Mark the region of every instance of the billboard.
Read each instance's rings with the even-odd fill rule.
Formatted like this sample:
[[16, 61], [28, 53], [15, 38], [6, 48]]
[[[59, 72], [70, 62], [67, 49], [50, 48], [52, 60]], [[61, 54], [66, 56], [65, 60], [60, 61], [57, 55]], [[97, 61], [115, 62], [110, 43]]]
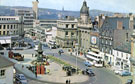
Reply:
[[95, 36], [91, 36], [91, 43], [95, 45], [97, 44], [97, 37]]

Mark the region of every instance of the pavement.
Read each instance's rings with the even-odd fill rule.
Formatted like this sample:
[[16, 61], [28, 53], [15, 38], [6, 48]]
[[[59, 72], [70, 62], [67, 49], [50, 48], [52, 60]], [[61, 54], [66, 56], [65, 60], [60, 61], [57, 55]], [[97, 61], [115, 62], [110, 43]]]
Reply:
[[[83, 83], [80, 84], [123, 84], [126, 82], [120, 82], [123, 81], [125, 77], [120, 78], [120, 77], [115, 75], [111, 69], [107, 68], [108, 69], [104, 68], [93, 68], [92, 66], [93, 71], [95, 72], [96, 76], [94, 77], [88, 78], [90, 79], [85, 82], [84, 82], [80, 80], [84, 78], [85, 77], [81, 78], [77, 78], [82, 76], [80, 75], [76, 76], [78, 77], [74, 76], [74, 78], [70, 78], [70, 79], [74, 79], [78, 81], [78, 80]], [[33, 79], [29, 81], [29, 84], [39, 84], [37, 83], [41, 84], [39, 83], [43, 84], [47, 83], [47, 84], [49, 83], [50, 84], [48, 81], [47, 76], [40, 75], [39, 74], [37, 79], [35, 78], [33, 73], [31, 71], [27, 70], [26, 71], [22, 69], [21, 65], [23, 64], [24, 65], [30, 64], [30, 60], [34, 60], [35, 58], [36, 57], [32, 57], [31, 53], [35, 53], [34, 54], [36, 53], [31, 49], [28, 50], [20, 51], [19, 50], [14, 52], [18, 52], [22, 54], [25, 53], [24, 55], [25, 59], [25, 61], [23, 62], [18, 62], [16, 66], [16, 68], [27, 76], [32, 76], [27, 78], [29, 78]], [[77, 56], [77, 62], [78, 66], [80, 69], [84, 69], [86, 68], [83, 63], [85, 59], [86, 58], [82, 55], [81, 57], [81, 55], [75, 56], [75, 52], [74, 54], [73, 52], [71, 56], [70, 53], [69, 54], [65, 48], [64, 51], [65, 53], [60, 56], [59, 57], [58, 50], [60, 49], [51, 49], [45, 48], [44, 51], [47, 54], [53, 55], [58, 58], [60, 58], [60, 59], [65, 61], [71, 64], [76, 65], [75, 61]], [[52, 78], [49, 78], [51, 82], [52, 81], [56, 80], [58, 81], [56, 82], [60, 82], [58, 80], [60, 80], [59, 78], [54, 79], [54, 74], [53, 77]], [[54, 69], [55, 70], [50, 72], [58, 74], [57, 70], [59, 69]], [[61, 73], [59, 73], [60, 76], [63, 76], [65, 76], [64, 71], [63, 74], [63, 75], [62, 74], [62, 73]], [[67, 79], [68, 79], [68, 77], [66, 78], [61, 80], [63, 82]], [[55, 83], [51, 83], [53, 82], [50, 83], [52, 84], [56, 84]], [[51, 65], [54, 67], [54, 64]], [[55, 64], [58, 66], [56, 68], [60, 65]], [[70, 81], [73, 82], [74, 82], [74, 80]], [[24, 69], [26, 69], [25, 66]], [[63, 72], [61, 70], [60, 72]], [[47, 81], [44, 80], [47, 79]], [[59, 83], [57, 83], [57, 84], [61, 84]], [[36, 82], [33, 82], [34, 81]]]
[[[5, 56], [10, 60], [15, 63], [15, 66], [14, 66], [17, 71], [17, 72], [22, 73], [27, 77], [33, 79], [31, 80], [36, 80], [43, 83], [59, 84], [64, 84], [67, 79], [70, 79], [71, 83], [77, 83], [77, 84], [81, 82], [81, 83], [89, 80], [89, 77], [85, 75], [79, 74], [75, 74], [72, 76], [66, 76], [66, 72], [62, 70], [62, 66], [54, 62], [50, 61], [50, 65], [49, 66], [45, 66], [45, 68], [50, 70], [50, 73], [48, 74], [40, 75], [36, 76], [38, 77], [36, 78], [35, 74], [31, 72], [31, 71], [26, 68], [27, 66], [32, 65], [31, 62], [31, 61], [36, 59], [36, 57], [32, 57], [32, 54], [31, 53], [35, 54], [37, 52], [34, 52], [34, 51], [30, 49], [30, 50], [23, 51], [21, 50], [22, 51], [18, 50], [17, 51], [15, 50], [12, 51], [16, 53], [21, 53], [24, 57], [24, 61], [17, 61], [13, 59], [8, 58], [8, 51], [3, 51], [5, 52]], [[24, 65], [24, 67], [21, 66]]]

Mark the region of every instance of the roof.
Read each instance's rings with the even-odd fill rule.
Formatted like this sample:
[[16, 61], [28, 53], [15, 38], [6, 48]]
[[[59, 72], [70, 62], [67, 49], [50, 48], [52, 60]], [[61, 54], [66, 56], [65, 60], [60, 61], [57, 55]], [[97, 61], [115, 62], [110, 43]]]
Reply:
[[89, 7], [88, 9], [87, 4], [85, 0], [83, 3], [82, 9], [81, 7], [80, 13], [85, 14], [89, 14]]
[[12, 66], [15, 64], [4, 57], [0, 56], [0, 68], [2, 68]]
[[120, 51], [127, 53], [131, 53], [131, 42], [127, 42], [123, 43], [119, 46], [116, 48], [114, 49]]
[[129, 22], [130, 18], [128, 17], [106, 17], [106, 18], [102, 26], [103, 29], [107, 28], [112, 29], [116, 29], [117, 27], [117, 21], [119, 21], [123, 23], [123, 28], [125, 29], [129, 29]]

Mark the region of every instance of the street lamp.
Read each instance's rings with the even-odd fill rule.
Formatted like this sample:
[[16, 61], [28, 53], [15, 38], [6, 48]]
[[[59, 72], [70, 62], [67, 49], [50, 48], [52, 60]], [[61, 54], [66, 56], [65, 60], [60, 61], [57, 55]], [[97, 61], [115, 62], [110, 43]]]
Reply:
[[76, 43], [75, 45], [77, 48], [76, 60], [76, 71], [77, 69], [77, 62], [78, 50], [78, 45], [80, 44]]

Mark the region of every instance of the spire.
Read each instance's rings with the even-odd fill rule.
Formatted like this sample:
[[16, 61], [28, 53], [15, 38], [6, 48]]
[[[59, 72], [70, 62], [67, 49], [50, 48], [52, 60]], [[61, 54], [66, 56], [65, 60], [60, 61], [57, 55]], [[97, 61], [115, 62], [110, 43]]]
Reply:
[[85, 14], [89, 15], [89, 7], [87, 7], [87, 3], [86, 0], [84, 0], [83, 5], [80, 11], [81, 14]]
[[38, 0], [35, 1], [40, 2]]

